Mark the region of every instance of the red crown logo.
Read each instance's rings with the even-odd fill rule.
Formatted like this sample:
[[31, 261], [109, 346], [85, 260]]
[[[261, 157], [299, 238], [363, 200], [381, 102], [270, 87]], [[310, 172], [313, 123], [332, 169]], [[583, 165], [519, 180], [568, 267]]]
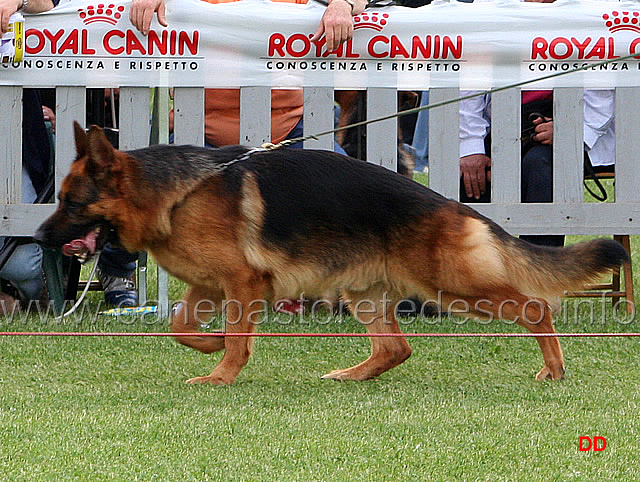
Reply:
[[385, 26], [388, 22], [389, 14], [386, 13], [382, 14], [378, 14], [377, 12], [371, 13], [367, 13], [365, 12], [354, 17], [354, 30], [361, 29], [372, 29], [377, 31], [381, 31]]
[[115, 26], [116, 24], [122, 16], [122, 12], [126, 9], [122, 5], [117, 7], [113, 4], [106, 5], [104, 4], [99, 4], [96, 6], [88, 6], [86, 9], [82, 8], [78, 9], [79, 16], [85, 25], [97, 22], [105, 22]]
[[612, 11], [611, 14], [604, 14], [602, 17], [608, 29], [612, 32], [616, 32], [622, 30], [629, 30], [640, 33], [640, 12], [632, 12], [624, 11], [620, 12], [616, 11]]

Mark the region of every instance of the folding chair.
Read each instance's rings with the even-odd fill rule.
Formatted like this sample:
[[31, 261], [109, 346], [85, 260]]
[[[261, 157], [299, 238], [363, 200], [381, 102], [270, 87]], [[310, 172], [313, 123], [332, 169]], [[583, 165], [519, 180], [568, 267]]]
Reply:
[[[614, 271], [610, 282], [606, 282], [590, 285], [583, 291], [568, 292], [566, 295], [570, 297], [611, 298], [614, 306], [623, 299], [626, 301], [627, 313], [632, 314], [635, 312], [635, 306], [632, 262], [630, 261]], [[610, 170], [602, 170], [592, 173], [596, 180], [613, 179], [615, 183], [615, 174], [612, 165]], [[612, 237], [622, 244], [631, 257], [630, 236], [627, 234], [617, 234]], [[602, 200], [589, 189], [588, 190], [596, 199]], [[621, 289], [621, 279], [624, 278], [624, 287]]]

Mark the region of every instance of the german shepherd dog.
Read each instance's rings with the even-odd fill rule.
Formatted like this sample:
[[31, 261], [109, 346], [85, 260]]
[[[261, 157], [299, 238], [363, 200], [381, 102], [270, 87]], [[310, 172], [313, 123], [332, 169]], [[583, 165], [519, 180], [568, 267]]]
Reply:
[[[518, 239], [467, 206], [445, 198], [423, 186], [383, 168], [323, 150], [257, 149], [235, 146], [217, 149], [161, 145], [125, 152], [114, 149], [98, 126], [87, 132], [75, 124], [77, 157], [62, 184], [57, 210], [40, 227], [35, 237], [43, 246], [61, 248], [64, 253], [90, 257], [110, 239], [131, 251], [148, 250], [164, 269], [190, 286], [172, 318], [171, 327], [179, 342], [205, 353], [226, 350], [212, 374], [187, 381], [230, 385], [249, 360], [253, 338], [246, 336], [198, 337], [202, 321], [197, 310], [199, 300], [212, 300], [220, 307], [222, 300], [236, 300], [226, 305], [225, 333], [255, 333], [256, 300], [276, 300], [340, 290], [345, 301], [371, 334], [401, 333], [394, 312], [394, 303], [409, 296], [441, 300], [442, 304], [465, 303], [478, 316], [511, 319], [535, 333], [554, 333], [550, 305], [567, 290], [579, 288], [629, 259], [624, 247], [611, 240], [595, 240], [563, 248], [538, 247]], [[404, 362], [412, 351], [404, 336], [371, 337], [371, 356], [357, 366], [328, 373], [324, 378], [343, 380], [368, 380]], [[561, 379], [564, 373], [563, 355], [557, 337], [537, 337], [545, 362], [536, 379]], [[366, 310], [357, 308], [366, 299]]]

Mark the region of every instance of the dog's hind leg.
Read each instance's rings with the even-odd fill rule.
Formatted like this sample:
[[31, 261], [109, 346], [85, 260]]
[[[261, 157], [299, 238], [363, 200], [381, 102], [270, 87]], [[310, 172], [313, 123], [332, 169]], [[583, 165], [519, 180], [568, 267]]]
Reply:
[[[502, 294], [483, 297], [463, 297], [446, 293], [442, 294], [442, 304], [443, 308], [466, 301], [471, 310], [485, 317], [489, 312], [496, 318], [512, 320], [535, 334], [555, 334], [551, 313], [551, 309], [544, 300], [528, 297], [517, 292], [512, 292], [508, 295]], [[558, 338], [551, 336], [535, 337], [542, 352], [545, 365], [538, 373], [535, 378], [540, 381], [547, 379], [555, 380], [564, 378], [564, 364], [562, 350]]]
[[[191, 287], [186, 292], [181, 303], [176, 306], [171, 318], [171, 331], [174, 333], [199, 333], [201, 326], [207, 322], [212, 315], [214, 310], [219, 310], [222, 305], [223, 295], [222, 290], [208, 290], [200, 288]], [[176, 336], [176, 340], [180, 343], [205, 353], [210, 353], [222, 350], [225, 346], [224, 337], [220, 336]]]
[[[347, 380], [364, 380], [373, 378], [402, 363], [411, 355], [411, 349], [405, 337], [397, 336], [389, 337], [371, 337], [371, 354], [368, 359], [350, 368], [339, 370], [335, 370], [323, 376], [324, 379]], [[344, 293], [343, 297], [347, 302], [351, 311], [361, 323], [365, 324], [370, 334], [402, 334], [395, 317], [395, 300], [387, 298], [387, 294], [379, 289], [366, 293]]]
[[[260, 322], [259, 316], [265, 313], [269, 306], [263, 299], [267, 282], [262, 274], [254, 272], [248, 268], [247, 272], [238, 272], [228, 278], [224, 283], [224, 291], [227, 298], [224, 306], [226, 334], [241, 333], [253, 333]], [[242, 369], [248, 362], [251, 352], [254, 337], [244, 336], [225, 336], [224, 341], [225, 354], [211, 374], [207, 376], [191, 378], [186, 383], [231, 384]]]
[[[538, 343], [542, 352], [545, 365], [537, 374], [535, 378], [539, 381], [547, 379], [555, 380], [564, 378], [565, 369], [562, 350], [558, 338], [549, 336], [545, 337], [535, 337]], [[526, 308], [522, 310], [522, 315], [517, 321], [518, 324], [525, 327], [533, 333], [555, 333], [551, 313], [551, 309], [545, 301], [534, 299], [527, 299], [530, 303]]]

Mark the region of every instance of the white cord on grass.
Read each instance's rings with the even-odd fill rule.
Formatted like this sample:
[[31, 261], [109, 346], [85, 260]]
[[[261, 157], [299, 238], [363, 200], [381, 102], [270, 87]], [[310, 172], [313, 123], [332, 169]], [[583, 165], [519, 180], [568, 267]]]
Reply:
[[97, 269], [98, 263], [100, 256], [100, 252], [96, 257], [93, 267], [85, 286], [79, 298], [73, 306], [66, 312], [59, 316], [54, 319], [60, 320], [70, 315], [76, 311], [76, 310], [84, 300], [90, 288], [91, 283], [95, 275]]

